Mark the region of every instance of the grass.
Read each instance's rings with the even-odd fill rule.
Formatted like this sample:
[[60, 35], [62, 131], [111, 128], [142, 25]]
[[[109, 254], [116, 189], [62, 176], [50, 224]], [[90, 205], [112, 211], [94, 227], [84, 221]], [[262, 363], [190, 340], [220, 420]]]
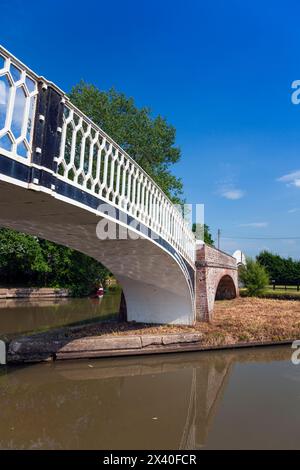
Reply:
[[[285, 286], [286, 288], [286, 290], [290, 290], [297, 291], [297, 286], [295, 285], [276, 285], [275, 288], [276, 292], [278, 290], [285, 290]], [[268, 289], [273, 290], [273, 286], [269, 284]]]
[[283, 288], [277, 288], [274, 290], [271, 288], [267, 288], [266, 291], [268, 293], [289, 293], [295, 295], [300, 295], [300, 291], [298, 291], [295, 289], [286, 289], [286, 290]]
[[[297, 291], [297, 286], [287, 286], [287, 289], [285, 290], [284, 286], [278, 286], [274, 291], [272, 286], [270, 286], [258, 297], [265, 298], [271, 298], [281, 300], [279, 299], [286, 300], [300, 300], [300, 291]], [[242, 297], [247, 297], [247, 289], [241, 287], [240, 292], [240, 293]]]

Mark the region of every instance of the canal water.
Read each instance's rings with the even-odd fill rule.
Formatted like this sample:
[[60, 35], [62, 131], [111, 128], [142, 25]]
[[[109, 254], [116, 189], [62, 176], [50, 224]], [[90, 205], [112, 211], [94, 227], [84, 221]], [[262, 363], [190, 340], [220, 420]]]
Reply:
[[221, 449], [299, 449], [300, 403], [300, 367], [291, 363], [291, 349], [287, 347], [266, 347], [212, 352], [201, 352], [125, 358], [102, 359], [85, 361], [70, 361], [14, 367], [0, 368], [0, 449]]
[[34, 331], [49, 330], [49, 329], [91, 320], [106, 320], [110, 318], [116, 317], [119, 310], [120, 298], [120, 290], [116, 291], [110, 291], [104, 295], [102, 299], [82, 298], [68, 299], [29, 300], [21, 299], [16, 300], [10, 299], [0, 299], [0, 337], [11, 337]]
[[[291, 363], [291, 350], [288, 346], [212, 352], [173, 354], [153, 356], [58, 362], [50, 364], [28, 365], [24, 367], [0, 367], [0, 449], [177, 449], [250, 448], [287, 449], [300, 448], [299, 438], [300, 416], [300, 367]], [[105, 294], [102, 300], [92, 299], [67, 299], [40, 301], [0, 300], [0, 336], [14, 336], [33, 331], [38, 331], [95, 319], [102, 320], [116, 316], [119, 308], [120, 292]]]

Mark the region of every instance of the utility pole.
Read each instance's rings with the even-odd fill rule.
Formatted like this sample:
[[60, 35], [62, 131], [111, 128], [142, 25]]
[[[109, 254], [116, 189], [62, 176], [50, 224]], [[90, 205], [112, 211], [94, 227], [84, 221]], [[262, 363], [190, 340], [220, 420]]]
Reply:
[[218, 229], [217, 234], [217, 248], [220, 249], [220, 241], [221, 231], [222, 230]]

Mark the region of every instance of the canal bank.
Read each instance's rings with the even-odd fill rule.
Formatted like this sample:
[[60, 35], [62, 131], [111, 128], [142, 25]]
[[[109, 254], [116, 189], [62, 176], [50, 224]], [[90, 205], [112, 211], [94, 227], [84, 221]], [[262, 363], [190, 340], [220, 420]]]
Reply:
[[46, 299], [64, 298], [71, 297], [71, 293], [69, 289], [57, 288], [46, 288], [24, 287], [5, 288], [1, 287], [0, 290], [0, 299], [43, 299], [48, 300]]
[[14, 340], [7, 344], [7, 364], [16, 364], [44, 362], [62, 360], [89, 359], [160, 354], [173, 353], [208, 351], [268, 346], [279, 346], [292, 344], [293, 340], [239, 343], [231, 344], [211, 345], [204, 345], [202, 339], [193, 334], [181, 335], [169, 335], [161, 336], [130, 336], [117, 338], [111, 337], [94, 337], [71, 341], [65, 340], [60, 341], [54, 340], [46, 336], [22, 338], [18, 340]]
[[216, 302], [214, 321], [207, 323], [199, 322], [193, 326], [140, 324], [136, 323], [121, 323], [115, 320], [91, 323], [86, 325], [70, 326], [29, 336], [17, 337], [7, 342], [7, 361], [13, 363], [32, 362], [71, 359], [137, 355], [219, 349], [237, 348], [253, 346], [287, 344], [300, 337], [299, 329], [300, 321], [300, 307], [299, 302], [249, 298], [243, 298], [230, 301]]

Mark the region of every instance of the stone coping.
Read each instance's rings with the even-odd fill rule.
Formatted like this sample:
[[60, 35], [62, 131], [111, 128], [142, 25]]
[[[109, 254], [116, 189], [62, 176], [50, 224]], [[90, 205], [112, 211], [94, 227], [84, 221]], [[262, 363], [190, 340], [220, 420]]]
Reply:
[[205, 345], [203, 339], [204, 335], [200, 333], [186, 333], [182, 334], [144, 335], [108, 336], [94, 336], [77, 339], [72, 339], [58, 340], [47, 338], [43, 335], [19, 338], [7, 343], [7, 363], [17, 363], [46, 362], [54, 360], [79, 359], [150, 354], [178, 352], [199, 351], [247, 347], [290, 344], [292, 340], [273, 342], [260, 342], [229, 344], [214, 346]]

